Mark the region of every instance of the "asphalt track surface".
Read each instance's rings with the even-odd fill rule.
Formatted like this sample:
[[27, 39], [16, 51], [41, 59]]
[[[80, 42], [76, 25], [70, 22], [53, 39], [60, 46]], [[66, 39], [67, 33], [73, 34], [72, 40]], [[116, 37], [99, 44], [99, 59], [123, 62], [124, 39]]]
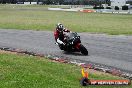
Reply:
[[54, 39], [53, 32], [47, 31], [40, 31], [24, 30], [0, 29], [0, 47], [8, 47], [21, 49], [31, 51], [38, 53], [44, 54], [48, 54], [60, 56], [67, 57], [73, 60], [80, 60], [84, 62], [90, 62], [103, 65], [105, 66], [114, 67], [127, 72], [132, 73], [132, 36], [116, 35], [94, 34], [84, 33], [79, 33], [80, 37], [81, 35], [82, 44], [88, 49], [89, 53], [89, 55], [88, 56], [84, 56], [79, 53], [68, 53], [60, 50], [56, 44], [55, 46], [55, 41]]

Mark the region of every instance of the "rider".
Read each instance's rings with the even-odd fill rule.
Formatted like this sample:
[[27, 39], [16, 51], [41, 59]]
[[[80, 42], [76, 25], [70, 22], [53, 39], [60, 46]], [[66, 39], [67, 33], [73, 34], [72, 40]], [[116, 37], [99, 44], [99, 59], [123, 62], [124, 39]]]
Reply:
[[56, 28], [54, 32], [55, 40], [57, 44], [63, 46], [64, 44], [64, 33], [62, 32], [72, 32], [70, 31], [65, 28], [64, 28], [63, 24], [59, 23], [56, 25]]

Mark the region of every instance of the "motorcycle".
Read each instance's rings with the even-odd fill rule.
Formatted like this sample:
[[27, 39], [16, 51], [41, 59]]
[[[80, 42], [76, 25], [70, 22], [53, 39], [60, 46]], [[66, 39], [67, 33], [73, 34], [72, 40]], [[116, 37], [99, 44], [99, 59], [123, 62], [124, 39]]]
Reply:
[[71, 32], [73, 33], [68, 33], [64, 34], [64, 43], [66, 44], [58, 44], [59, 48], [62, 50], [69, 52], [80, 52], [84, 55], [88, 55], [88, 51], [87, 50], [81, 43], [80, 36], [75, 32]]

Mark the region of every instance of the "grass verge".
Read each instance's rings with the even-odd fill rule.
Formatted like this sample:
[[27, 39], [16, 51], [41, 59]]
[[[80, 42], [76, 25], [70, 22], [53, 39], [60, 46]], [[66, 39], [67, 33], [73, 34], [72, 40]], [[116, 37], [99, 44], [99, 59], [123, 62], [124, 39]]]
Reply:
[[[0, 53], [0, 88], [79, 88], [83, 87], [79, 84], [79, 79], [81, 78], [81, 74], [80, 72], [81, 68], [77, 66], [68, 64], [57, 63], [43, 58], [30, 56], [19, 55], [8, 53]], [[102, 74], [98, 74], [96, 71], [95, 73], [91, 73], [89, 74], [91, 79], [119, 79], [119, 77], [114, 77], [110, 75]], [[128, 88], [132, 87], [132, 86], [122, 86], [124, 87], [118, 86], [88, 86], [88, 88], [124, 88]]]
[[55, 24], [57, 24], [59, 22], [63, 23], [67, 28], [73, 31], [80, 32], [100, 33], [114, 34], [118, 35], [119, 34], [132, 35], [132, 24], [131, 26], [132, 20], [132, 15], [114, 14], [109, 14], [91, 13], [73, 12], [55, 11], [48, 11], [47, 9], [48, 7], [52, 7], [54, 6], [38, 5], [0, 5], [0, 28], [10, 29], [14, 29], [31, 30], [44, 30], [53, 31], [54, 27], [55, 29]]

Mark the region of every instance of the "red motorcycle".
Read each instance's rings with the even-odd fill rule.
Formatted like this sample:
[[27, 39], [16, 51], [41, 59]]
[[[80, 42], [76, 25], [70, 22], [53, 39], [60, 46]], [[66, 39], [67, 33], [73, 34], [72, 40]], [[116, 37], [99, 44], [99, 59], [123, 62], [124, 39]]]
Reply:
[[65, 36], [64, 40], [65, 44], [61, 45], [63, 44], [58, 45], [60, 49], [68, 52], [80, 52], [84, 55], [88, 55], [88, 51], [87, 50], [81, 43], [80, 36], [75, 32], [71, 32], [73, 33], [66, 33]]

